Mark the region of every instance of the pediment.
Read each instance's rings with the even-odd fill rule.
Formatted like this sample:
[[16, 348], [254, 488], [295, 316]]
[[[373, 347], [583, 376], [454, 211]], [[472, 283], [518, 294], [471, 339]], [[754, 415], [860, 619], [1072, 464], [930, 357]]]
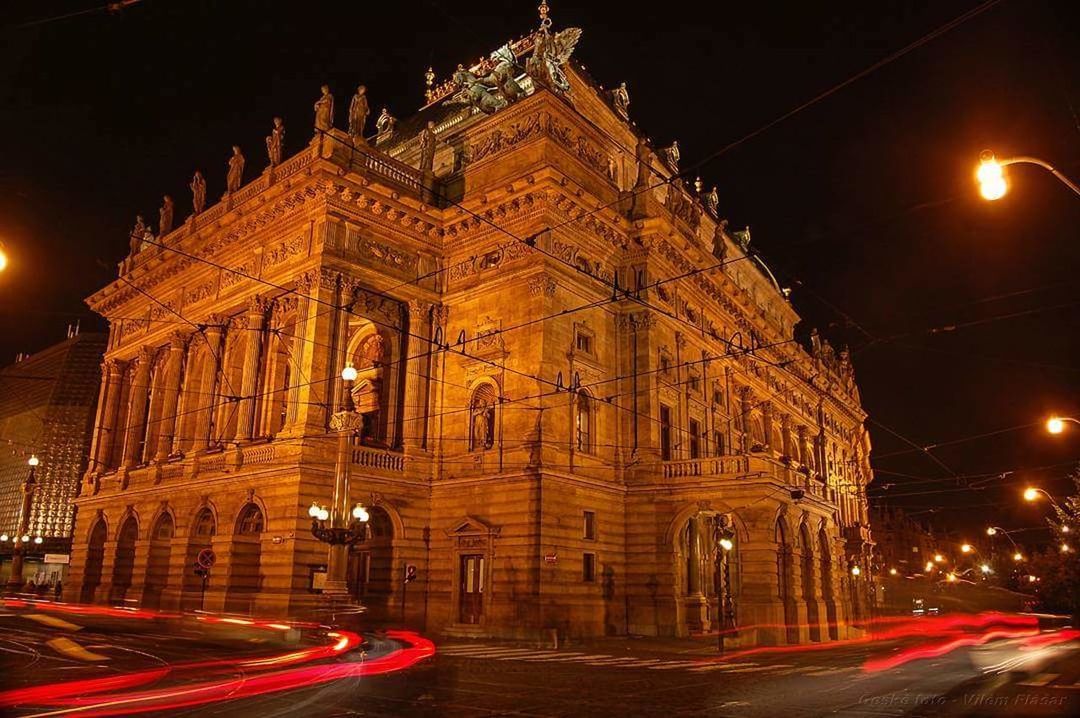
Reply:
[[447, 535], [451, 537], [462, 536], [481, 536], [498, 535], [500, 531], [500, 527], [495, 527], [481, 520], [471, 516], [465, 516], [452, 524], [452, 528], [446, 530]]

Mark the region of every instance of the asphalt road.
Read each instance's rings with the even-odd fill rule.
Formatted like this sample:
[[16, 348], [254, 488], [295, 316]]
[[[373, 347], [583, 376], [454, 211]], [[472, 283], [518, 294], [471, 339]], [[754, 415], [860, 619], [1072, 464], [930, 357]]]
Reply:
[[[797, 718], [804, 716], [1080, 716], [1080, 643], [1033, 644], [1031, 638], [1014, 638], [962, 646], [934, 657], [893, 661], [923, 649], [911, 638], [891, 643], [869, 643], [818, 650], [737, 655], [720, 662], [703, 650], [681, 654], [650, 649], [648, 642], [608, 641], [599, 646], [551, 650], [491, 643], [438, 642], [435, 656], [373, 676], [352, 672], [331, 680], [306, 682], [310, 671], [330, 667], [355, 667], [394, 657], [408, 641], [370, 633], [359, 647], [280, 671], [292, 682], [267, 692], [243, 694], [242, 686], [257, 686], [260, 655], [283, 661], [303, 650], [318, 651], [333, 634], [314, 629], [289, 631], [234, 624], [200, 624], [61, 615], [62, 623], [32, 617], [53, 613], [24, 608], [0, 610], [0, 670], [7, 690], [144, 674], [148, 669], [195, 664], [211, 666], [137, 686], [151, 693], [163, 685], [172, 697], [198, 692], [213, 675], [227, 682], [230, 689], [211, 701], [161, 712], [148, 705], [150, 715], [255, 717], [298, 716], [665, 716], [751, 716]], [[18, 715], [93, 715], [106, 700], [92, 697], [63, 703], [31, 702], [0, 707], [0, 712]], [[117, 714], [133, 713], [140, 703], [133, 701]], [[867, 671], [875, 662], [900, 664]], [[220, 670], [221, 661], [237, 661]]]

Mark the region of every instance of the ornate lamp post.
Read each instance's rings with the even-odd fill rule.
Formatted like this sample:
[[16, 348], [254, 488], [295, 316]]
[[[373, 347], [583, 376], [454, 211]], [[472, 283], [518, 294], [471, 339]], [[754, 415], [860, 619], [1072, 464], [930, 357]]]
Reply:
[[725, 648], [725, 636], [728, 631], [735, 628], [735, 609], [730, 586], [730, 553], [734, 547], [735, 533], [733, 527], [729, 526], [727, 517], [719, 514], [716, 518], [714, 525], [714, 538], [717, 581], [720, 585], [720, 604], [719, 608], [720, 618], [718, 629], [718, 651], [723, 655]]
[[347, 577], [348, 547], [366, 539], [368, 512], [360, 503], [350, 510], [350, 478], [352, 438], [362, 425], [362, 415], [355, 411], [352, 396], [352, 385], [357, 377], [357, 370], [349, 363], [342, 372], [344, 387], [342, 408], [331, 416], [330, 428], [338, 434], [334, 489], [330, 509], [314, 501], [307, 512], [312, 520], [311, 532], [316, 539], [329, 545], [329, 554], [324, 594], [334, 597], [343, 597], [348, 594]]
[[[40, 460], [33, 454], [28, 462], [30, 468], [27, 477], [22, 485], [22, 499], [19, 522], [15, 535], [12, 537], [13, 547], [11, 575], [7, 584], [8, 591], [17, 591], [23, 586], [23, 573], [24, 555], [28, 544], [31, 540], [29, 533], [29, 524], [34, 494], [37, 485], [35, 472]], [[39, 544], [43, 541], [40, 536], [33, 539], [35, 543]], [[2, 539], [6, 540], [8, 536], [4, 535]]]

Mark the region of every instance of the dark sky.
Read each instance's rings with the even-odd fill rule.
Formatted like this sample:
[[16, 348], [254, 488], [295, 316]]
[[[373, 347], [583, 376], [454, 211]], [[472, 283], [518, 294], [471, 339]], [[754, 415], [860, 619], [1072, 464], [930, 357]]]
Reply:
[[[797, 309], [837, 344], [849, 343], [871, 424], [879, 473], [871, 494], [917, 510], [936, 509], [937, 524], [965, 528], [990, 520], [1008, 527], [1040, 524], [1040, 509], [1018, 506], [1018, 487], [1030, 480], [1063, 493], [1068, 462], [1080, 456], [1080, 431], [1050, 439], [1034, 424], [1053, 411], [1080, 415], [1080, 339], [1076, 271], [1080, 266], [1080, 199], [1036, 167], [1012, 168], [1012, 191], [998, 204], [978, 200], [971, 173], [980, 150], [1041, 156], [1075, 177], [1080, 176], [1080, 31], [1066, 2], [1004, 1], [707, 163], [700, 171], [707, 185], [718, 184], [722, 210], [736, 227], [751, 225], [754, 243], [785, 285], [792, 285]], [[421, 104], [424, 69], [431, 63], [440, 76], [536, 26], [536, 1], [278, 2], [247, 0], [146, 0], [118, 15], [89, 14], [26, 27], [17, 24], [95, 6], [95, 0], [8, 3], [0, 37], [0, 232], [13, 264], [0, 279], [0, 359], [62, 339], [67, 321], [92, 322], [81, 299], [113, 279], [136, 211], [155, 222], [161, 194], [173, 194], [181, 217], [190, 205], [185, 182], [197, 166], [208, 176], [211, 198], [221, 191], [230, 143], [242, 144], [251, 164], [262, 165], [262, 139], [274, 114], [285, 117], [290, 152], [309, 138], [311, 107], [321, 83], [332, 84], [341, 110], [354, 84], [366, 82], [373, 103], [405, 117]], [[575, 24], [585, 30], [576, 55], [601, 83], [629, 82], [632, 117], [658, 144], [679, 140], [685, 167], [699, 161], [979, 5], [975, 2], [665, 2], [638, 11], [624, 1], [553, 1], [555, 29]], [[1018, 470], [960, 492], [952, 477]], [[920, 445], [959, 442], [932, 450], [942, 465], [904, 443], [893, 432]], [[1015, 429], [977, 440], [957, 441], [1004, 429]]]

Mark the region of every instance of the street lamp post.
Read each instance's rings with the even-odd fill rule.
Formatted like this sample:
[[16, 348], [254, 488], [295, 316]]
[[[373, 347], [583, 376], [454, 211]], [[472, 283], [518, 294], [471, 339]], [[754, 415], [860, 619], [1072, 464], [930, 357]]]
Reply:
[[993, 201], [1001, 198], [1007, 192], [1008, 186], [1004, 174], [1003, 167], [1014, 164], [1032, 164], [1046, 170], [1076, 194], [1080, 196], [1080, 187], [1049, 163], [1038, 158], [1027, 156], [1020, 156], [1001, 159], [997, 159], [992, 151], [984, 150], [980, 155], [980, 163], [975, 174], [980, 186], [980, 192], [985, 199]]
[[1056, 435], [1064, 432], [1066, 423], [1071, 423], [1080, 425], [1080, 420], [1072, 417], [1058, 416], [1052, 416], [1046, 420], [1046, 428], [1048, 433]]
[[352, 398], [352, 385], [358, 374], [350, 362], [341, 373], [344, 381], [343, 402], [341, 409], [331, 416], [330, 428], [338, 434], [334, 489], [330, 509], [313, 502], [308, 514], [312, 521], [311, 532], [316, 539], [329, 545], [329, 553], [324, 594], [334, 598], [343, 598], [348, 595], [347, 574], [348, 553], [349, 547], [364, 540], [367, 533], [368, 511], [358, 503], [350, 512], [350, 479], [352, 438], [362, 425], [362, 415], [355, 411]]
[[991, 526], [986, 529], [987, 536], [994, 537], [998, 535], [1003, 535], [1008, 539], [1014, 550], [1013, 559], [1016, 563], [1024, 559], [1018, 545], [1012, 537], [1011, 532], [1000, 527], [996, 526]]
[[[28, 461], [29, 467], [28, 475], [22, 485], [22, 498], [19, 523], [15, 534], [12, 538], [13, 546], [11, 574], [7, 585], [8, 591], [17, 592], [22, 586], [24, 555], [30, 539], [29, 532], [29, 525], [34, 493], [37, 485], [35, 473], [40, 460], [33, 454]], [[35, 541], [40, 544], [40, 536]]]
[[718, 629], [718, 653], [723, 654], [725, 650], [725, 638], [727, 632], [735, 627], [735, 609], [730, 586], [730, 553], [734, 546], [735, 535], [733, 527], [729, 526], [727, 516], [717, 515], [714, 525], [714, 534], [716, 569], [716, 574], [720, 589], [718, 610], [720, 619]]

